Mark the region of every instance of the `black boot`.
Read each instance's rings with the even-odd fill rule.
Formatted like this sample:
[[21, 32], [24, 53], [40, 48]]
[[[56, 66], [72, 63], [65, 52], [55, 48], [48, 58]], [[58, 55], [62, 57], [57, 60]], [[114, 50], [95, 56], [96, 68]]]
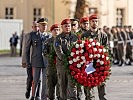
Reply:
[[29, 99], [30, 95], [30, 90], [27, 90], [25, 94], [26, 99]]
[[34, 100], [34, 99], [33, 95], [30, 99], [30, 100]]

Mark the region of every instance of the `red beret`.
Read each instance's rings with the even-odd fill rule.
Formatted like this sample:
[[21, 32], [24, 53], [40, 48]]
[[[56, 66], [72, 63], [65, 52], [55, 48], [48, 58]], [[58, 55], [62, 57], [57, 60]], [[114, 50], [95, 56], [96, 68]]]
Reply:
[[71, 20], [69, 19], [64, 19], [61, 23], [61, 25], [66, 24], [71, 24]]
[[51, 31], [55, 28], [60, 28], [59, 24], [54, 24], [50, 27], [50, 31]]
[[99, 19], [97, 15], [95, 14], [94, 14], [90, 16], [89, 19], [90, 20], [95, 19]]
[[89, 17], [88, 16], [84, 16], [86, 17], [82, 17], [80, 20], [80, 24], [81, 23], [89, 21]]

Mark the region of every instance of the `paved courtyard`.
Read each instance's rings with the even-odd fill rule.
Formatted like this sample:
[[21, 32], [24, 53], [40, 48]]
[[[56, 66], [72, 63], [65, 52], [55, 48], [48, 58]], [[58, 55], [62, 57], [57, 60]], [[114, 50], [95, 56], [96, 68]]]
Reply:
[[[26, 84], [25, 86], [26, 80], [26, 71], [25, 69], [21, 67], [21, 57], [0, 57], [0, 100], [26, 100], [24, 95], [25, 91], [25, 90]], [[110, 78], [111, 79], [107, 81], [107, 86], [106, 90], [107, 94], [107, 100], [133, 100], [133, 66], [123, 66], [125, 67], [112, 66], [112, 74]], [[96, 100], [99, 100], [97, 95], [97, 91], [95, 88], [96, 92]]]

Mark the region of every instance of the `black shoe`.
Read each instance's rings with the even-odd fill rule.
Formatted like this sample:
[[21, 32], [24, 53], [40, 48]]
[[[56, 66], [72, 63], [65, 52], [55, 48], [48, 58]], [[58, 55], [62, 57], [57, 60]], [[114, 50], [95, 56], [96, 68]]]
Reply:
[[34, 100], [34, 99], [33, 95], [30, 99], [30, 100]]
[[36, 99], [34, 100], [41, 100], [39, 96], [34, 98]]
[[26, 99], [29, 99], [30, 95], [30, 91], [26, 91], [25, 95]]

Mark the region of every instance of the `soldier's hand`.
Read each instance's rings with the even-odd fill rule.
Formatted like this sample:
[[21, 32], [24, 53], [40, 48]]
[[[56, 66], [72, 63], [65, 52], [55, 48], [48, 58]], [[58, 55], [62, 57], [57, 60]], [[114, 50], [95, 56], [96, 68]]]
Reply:
[[22, 63], [22, 67], [25, 68], [27, 67], [26, 63]]

